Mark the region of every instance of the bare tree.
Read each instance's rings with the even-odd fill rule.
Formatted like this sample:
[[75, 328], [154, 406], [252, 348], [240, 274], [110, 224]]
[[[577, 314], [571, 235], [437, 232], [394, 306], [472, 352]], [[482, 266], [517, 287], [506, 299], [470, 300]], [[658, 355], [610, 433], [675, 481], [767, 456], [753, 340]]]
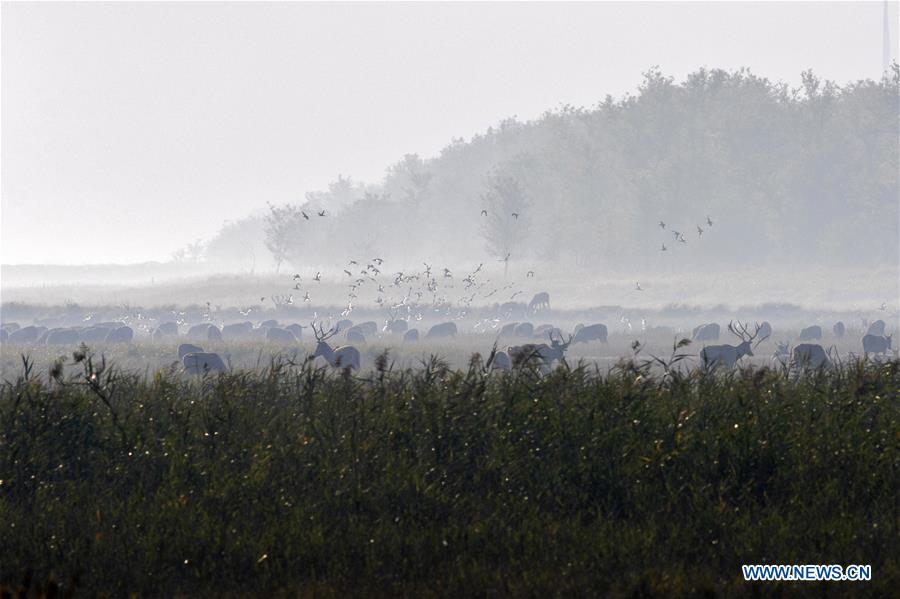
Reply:
[[528, 213], [530, 202], [524, 189], [517, 179], [496, 169], [487, 179], [486, 190], [482, 195], [483, 210], [487, 211], [482, 228], [482, 234], [486, 241], [487, 250], [504, 263], [504, 274], [506, 274], [510, 258], [523, 246], [529, 226]]
[[280, 266], [290, 255], [297, 238], [298, 226], [303, 220], [301, 209], [295, 205], [286, 204], [279, 206], [268, 204], [270, 211], [265, 217], [265, 245], [272, 254], [276, 264], [276, 272], [280, 270]]

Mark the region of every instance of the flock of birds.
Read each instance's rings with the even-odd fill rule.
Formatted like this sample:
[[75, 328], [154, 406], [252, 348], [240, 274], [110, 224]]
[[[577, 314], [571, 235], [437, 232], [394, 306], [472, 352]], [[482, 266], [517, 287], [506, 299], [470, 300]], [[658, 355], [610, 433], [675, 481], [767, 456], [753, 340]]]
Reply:
[[[696, 229], [698, 240], [701, 239], [704, 233], [714, 225], [713, 221], [708, 214], [706, 217], [706, 223], [707, 229], [705, 229], [699, 224], [696, 225]], [[688, 242], [682, 231], [669, 228], [669, 231], [673, 236], [675, 243], [687, 244]], [[667, 223], [660, 219], [657, 224], [660, 229], [664, 231], [667, 230]], [[665, 242], [661, 242], [660, 252], [666, 252], [670, 251]], [[635, 291], [643, 291], [644, 289], [639, 282], [635, 282]]]

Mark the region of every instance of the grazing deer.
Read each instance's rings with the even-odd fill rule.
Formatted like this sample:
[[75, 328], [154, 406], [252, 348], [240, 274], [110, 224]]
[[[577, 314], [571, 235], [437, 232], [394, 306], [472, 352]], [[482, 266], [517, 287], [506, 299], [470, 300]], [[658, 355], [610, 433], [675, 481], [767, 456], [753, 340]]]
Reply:
[[762, 327], [757, 323], [752, 334], [747, 330], [747, 325], [743, 324], [730, 322], [727, 328], [730, 332], [741, 339], [742, 343], [736, 346], [724, 345], [707, 346], [702, 349], [700, 355], [704, 366], [715, 368], [721, 365], [731, 369], [743, 356], [753, 356], [752, 348], [764, 341], [765, 337], [761, 338], [754, 345], [753, 342], [759, 334]]
[[529, 322], [524, 322], [516, 325], [513, 331], [513, 335], [519, 337], [532, 337], [534, 330], [534, 326]]
[[498, 334], [500, 337], [507, 336], [513, 336], [515, 330], [519, 323], [517, 322], [512, 322], [506, 324], [502, 326]]
[[182, 358], [182, 362], [185, 373], [192, 375], [199, 375], [211, 372], [225, 372], [227, 369], [223, 361], [219, 355], [215, 353], [208, 353], [199, 352], [195, 353], [187, 353]]
[[539, 292], [534, 295], [528, 306], [528, 310], [533, 313], [550, 309], [550, 300], [548, 292]]
[[505, 351], [496, 351], [493, 355], [490, 366], [492, 370], [497, 370], [508, 371], [512, 370], [512, 361], [509, 354]]
[[807, 327], [801, 330], [799, 337], [801, 341], [817, 340], [822, 338], [822, 328], [817, 325], [812, 325], [814, 326]]
[[600, 323], [576, 328], [573, 343], [586, 343], [592, 341], [599, 341], [602, 343], [607, 343], [608, 330], [606, 326]]
[[513, 364], [527, 364], [533, 362], [537, 362], [542, 374], [549, 374], [554, 361], [565, 363], [565, 353], [572, 340], [573, 336], [570, 335], [567, 340], [563, 343], [561, 336], [558, 340], [554, 338], [552, 331], [548, 335], [550, 341], [550, 345], [542, 343], [540, 344], [527, 344], [520, 346], [511, 346], [507, 348], [508, 355], [512, 360]]
[[708, 323], [699, 325], [692, 330], [692, 340], [699, 341], [714, 341], [719, 339], [720, 333], [720, 326], [716, 323]]
[[824, 349], [821, 345], [804, 343], [795, 347], [792, 354], [792, 363], [800, 369], [816, 369], [829, 366], [830, 362]]
[[385, 325], [382, 330], [391, 334], [404, 334], [409, 328], [407, 321], [398, 317], [398, 313], [394, 310], [391, 310]]
[[450, 322], [446, 322], [432, 326], [426, 334], [425, 337], [427, 339], [453, 337], [455, 337], [458, 331], [456, 323]]
[[839, 321], [833, 325], [833, 333], [836, 338], [843, 338], [845, 333], [845, 324], [841, 321]]
[[863, 337], [862, 341], [866, 357], [869, 353], [878, 354], [885, 354], [891, 349], [892, 341], [892, 335], [885, 336], [868, 334]]
[[333, 327], [326, 333], [323, 326], [316, 328], [315, 323], [310, 323], [317, 341], [317, 345], [313, 357], [322, 357], [331, 367], [360, 370], [360, 352], [354, 347], [349, 345], [332, 348], [326, 341], [336, 334], [337, 330]]
[[879, 319], [870, 324], [867, 331], [867, 335], [880, 336], [884, 335], [885, 328], [885, 324], [884, 320]]

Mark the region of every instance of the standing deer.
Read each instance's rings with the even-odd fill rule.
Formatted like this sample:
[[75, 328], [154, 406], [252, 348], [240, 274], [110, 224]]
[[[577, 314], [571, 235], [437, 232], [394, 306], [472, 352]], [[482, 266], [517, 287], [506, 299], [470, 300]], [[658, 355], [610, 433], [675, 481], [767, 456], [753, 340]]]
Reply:
[[700, 355], [704, 366], [715, 368], [722, 366], [733, 368], [737, 361], [745, 356], [753, 356], [752, 348], [766, 339], [766, 336], [753, 344], [754, 339], [758, 336], [762, 327], [757, 324], [753, 333], [749, 333], [745, 324], [729, 322], [728, 329], [731, 333], [743, 340], [738, 346], [724, 345], [707, 346], [702, 349]]
[[540, 292], [536, 293], [528, 305], [528, 310], [533, 313], [544, 310], [550, 310], [550, 298], [548, 292]]
[[314, 332], [317, 344], [313, 357], [322, 357], [333, 367], [347, 369], [360, 369], [360, 352], [354, 347], [349, 345], [332, 348], [326, 341], [336, 334], [337, 330], [333, 327], [327, 332], [324, 331], [324, 327], [320, 325], [318, 330], [314, 323], [310, 323]]
[[540, 369], [543, 374], [549, 374], [554, 361], [565, 362], [564, 354], [572, 341], [573, 336], [570, 335], [564, 343], [561, 339], [555, 339], [552, 332], [548, 333], [550, 345], [542, 343], [540, 344], [527, 344], [519, 346], [511, 346], [507, 348], [507, 353], [512, 360], [513, 364], [526, 364], [533, 361], [538, 363]]

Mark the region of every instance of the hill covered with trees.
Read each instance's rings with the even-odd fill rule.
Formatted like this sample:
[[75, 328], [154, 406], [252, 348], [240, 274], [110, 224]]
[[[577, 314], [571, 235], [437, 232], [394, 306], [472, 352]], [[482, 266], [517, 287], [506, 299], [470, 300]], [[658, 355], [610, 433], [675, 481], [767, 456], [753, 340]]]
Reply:
[[689, 269], [721, 269], [753, 264], [788, 269], [827, 265], [896, 268], [898, 253], [898, 144], [900, 71], [895, 64], [892, 75], [879, 81], [864, 80], [839, 86], [805, 71], [797, 88], [746, 71], [698, 70], [679, 82], [651, 68], [636, 92], [619, 99], [608, 97], [591, 108], [561, 107], [528, 122], [507, 119], [468, 140], [454, 139], [435, 157], [424, 159], [412, 153], [388, 169], [381, 183], [363, 184], [341, 175], [327, 190], [306, 193], [302, 204], [269, 207], [267, 214], [228, 225], [206, 245], [205, 260], [247, 266], [272, 259], [297, 268], [340, 263], [351, 257], [379, 255], [396, 263], [416, 264], [429, 257], [447, 264], [508, 259], [512, 263], [554, 262], [583, 267], [617, 269], [666, 267], [663, 257]]

